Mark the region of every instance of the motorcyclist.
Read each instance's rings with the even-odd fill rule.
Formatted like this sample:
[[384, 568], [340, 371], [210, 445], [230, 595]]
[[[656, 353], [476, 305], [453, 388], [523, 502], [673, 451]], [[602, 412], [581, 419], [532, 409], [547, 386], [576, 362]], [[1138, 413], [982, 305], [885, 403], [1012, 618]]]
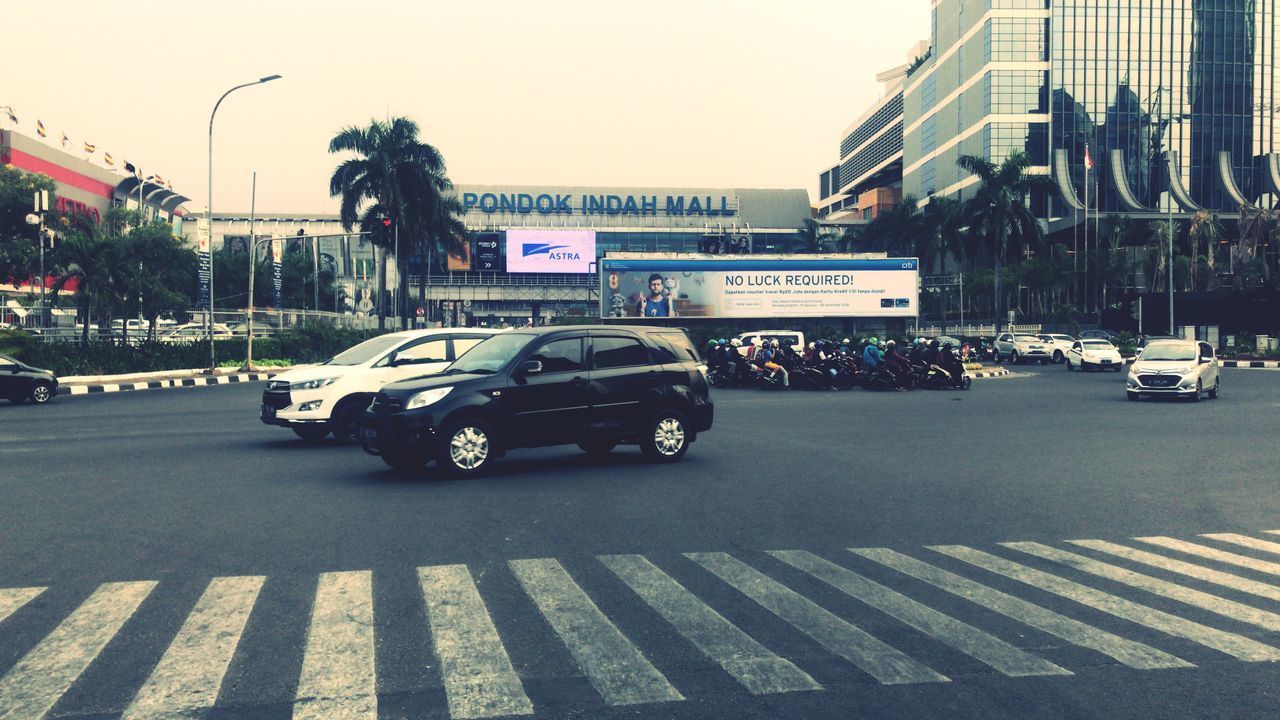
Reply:
[[939, 340], [935, 339], [930, 341], [927, 348], [923, 354], [924, 362], [929, 365], [937, 364], [940, 352], [940, 344]]
[[924, 357], [925, 343], [923, 337], [917, 337], [914, 342], [909, 352], [909, 360], [911, 365], [916, 366], [920, 365], [924, 363]]
[[767, 341], [763, 346], [763, 360], [762, 364], [765, 369], [771, 372], [773, 376], [781, 375], [783, 387], [789, 387], [789, 374], [786, 369], [779, 363], [781, 351], [778, 340]]
[[954, 384], [959, 383], [964, 373], [964, 368], [962, 363], [956, 352], [949, 342], [941, 348], [935, 363], [949, 374]]
[[869, 338], [863, 351], [862, 358], [864, 370], [868, 372], [874, 371], [878, 368], [882, 361], [883, 357], [878, 347], [878, 340], [874, 336]]

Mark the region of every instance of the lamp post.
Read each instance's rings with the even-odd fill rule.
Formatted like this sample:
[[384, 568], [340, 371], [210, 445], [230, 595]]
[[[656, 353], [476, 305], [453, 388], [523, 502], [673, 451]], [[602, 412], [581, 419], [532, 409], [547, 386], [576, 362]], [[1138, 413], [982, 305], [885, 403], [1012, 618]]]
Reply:
[[212, 197], [213, 171], [212, 163], [213, 157], [213, 130], [216, 113], [222, 101], [233, 92], [239, 89], [280, 79], [282, 75], [274, 74], [252, 82], [242, 84], [232, 87], [223, 94], [214, 105], [210, 118], [208, 137], [208, 192], [206, 210], [206, 224], [208, 228], [210, 261], [209, 266], [209, 300], [207, 326], [210, 345], [210, 375], [216, 371], [216, 360], [215, 345], [213, 337], [214, 303], [215, 298], [213, 268]]

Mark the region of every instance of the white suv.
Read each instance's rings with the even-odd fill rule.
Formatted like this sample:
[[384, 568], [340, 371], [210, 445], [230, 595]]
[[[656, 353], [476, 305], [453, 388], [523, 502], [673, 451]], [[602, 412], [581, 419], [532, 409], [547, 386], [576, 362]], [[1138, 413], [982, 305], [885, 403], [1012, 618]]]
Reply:
[[995, 359], [997, 363], [1006, 359], [1015, 364], [1030, 361], [1049, 362], [1052, 358], [1052, 346], [1042, 340], [1037, 335], [1025, 334], [1004, 333], [998, 337], [995, 343]]
[[1206, 391], [1209, 397], [1217, 399], [1220, 387], [1220, 367], [1211, 345], [1203, 342], [1176, 340], [1162, 340], [1151, 342], [1135, 360], [1128, 375], [1126, 386], [1128, 399], [1135, 402], [1142, 395], [1169, 395], [1188, 398], [1197, 402]]
[[319, 440], [331, 432], [339, 440], [354, 440], [356, 419], [384, 384], [439, 373], [472, 347], [500, 331], [481, 329], [448, 328], [397, 332], [374, 337], [348, 349], [322, 364], [291, 370], [275, 376], [266, 384], [260, 409], [262, 422], [290, 428], [304, 440]]

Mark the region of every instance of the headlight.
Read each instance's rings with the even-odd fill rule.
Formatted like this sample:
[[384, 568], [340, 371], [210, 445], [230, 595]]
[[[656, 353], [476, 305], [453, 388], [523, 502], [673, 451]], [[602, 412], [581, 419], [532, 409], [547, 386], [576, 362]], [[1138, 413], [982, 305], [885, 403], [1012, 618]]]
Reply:
[[445, 387], [441, 388], [436, 388], [418, 393], [410, 397], [405, 406], [405, 410], [411, 410], [431, 405], [437, 402], [446, 396], [454, 388], [450, 387]]
[[308, 390], [321, 388], [331, 384], [337, 380], [337, 377], [324, 378], [306, 381], [290, 383], [289, 390]]

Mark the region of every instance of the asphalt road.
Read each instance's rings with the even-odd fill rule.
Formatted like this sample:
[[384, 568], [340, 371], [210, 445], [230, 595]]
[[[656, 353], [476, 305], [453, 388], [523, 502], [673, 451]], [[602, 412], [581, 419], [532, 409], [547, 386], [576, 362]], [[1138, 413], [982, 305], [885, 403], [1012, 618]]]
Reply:
[[[1268, 717], [1274, 712], [1280, 637], [1280, 554], [1200, 534], [1237, 532], [1264, 541], [1280, 524], [1280, 499], [1274, 491], [1280, 416], [1280, 371], [1225, 371], [1220, 401], [1127, 403], [1119, 375], [1036, 367], [1019, 377], [978, 381], [971, 392], [717, 393], [716, 425], [677, 466], [648, 466], [633, 447], [595, 461], [570, 448], [514, 452], [487, 477], [463, 481], [398, 475], [352, 446], [306, 444], [256, 419], [258, 385], [179, 389], [57, 399], [46, 407], [0, 405], [0, 717], [148, 717], [165, 710], [213, 707], [210, 717], [279, 717], [372, 709], [382, 718], [520, 714], [569, 717]], [[847, 548], [888, 548], [975, 582], [980, 599], [965, 599]], [[1080, 640], [1081, 627], [1112, 633], [1189, 667], [1139, 669]], [[1023, 583], [933, 548], [963, 546], [1083, 584], [1046, 589], [1042, 574]], [[1082, 624], [1054, 633], [1019, 620], [991, 592], [1000, 590]], [[1095, 538], [1157, 553], [1161, 568], [1065, 541]], [[1244, 559], [1224, 562], [1129, 539], [1164, 535]], [[1123, 619], [1080, 601], [1082, 585], [1135, 603]], [[191, 639], [186, 629], [227, 626], [221, 651]], [[1187, 577], [1169, 559], [1228, 574]], [[174, 677], [187, 695], [177, 699], [157, 689]], [[869, 651], [862, 631], [885, 643]], [[14, 588], [46, 588], [32, 599]]]

